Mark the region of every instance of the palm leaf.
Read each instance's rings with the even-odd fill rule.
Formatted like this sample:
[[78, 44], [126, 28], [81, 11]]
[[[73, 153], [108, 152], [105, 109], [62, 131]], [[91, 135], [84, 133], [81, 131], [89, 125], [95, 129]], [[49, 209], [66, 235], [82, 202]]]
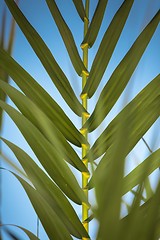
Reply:
[[96, 141], [90, 151], [90, 154], [93, 160], [97, 158], [103, 154], [109, 147], [114, 141], [114, 139], [112, 135], [118, 128], [121, 121], [126, 121], [130, 128], [130, 136], [129, 141], [130, 145], [128, 151], [128, 153], [141, 138], [147, 130], [151, 127], [154, 122], [159, 116], [159, 109], [158, 105], [160, 100], [159, 98], [160, 76], [159, 74], [155, 79], [144, 88], [126, 107], [116, 116], [100, 136]]
[[75, 212], [73, 208], [67, 199], [57, 186], [51, 180], [31, 158], [31, 157], [22, 150], [12, 143], [3, 138], [2, 139], [13, 152], [22, 166], [28, 177], [39, 193], [43, 196], [46, 201], [60, 218], [63, 223], [66, 227], [70, 233], [76, 237], [81, 238], [82, 236], [86, 236], [87, 238], [87, 234]]
[[[123, 116], [125, 115], [118, 115], [120, 116], [126, 121], [124, 121], [128, 126], [128, 143], [125, 149], [125, 153], [127, 157], [128, 154], [132, 149], [135, 145], [141, 138], [144, 134], [159, 116], [159, 107], [158, 109], [160, 98], [156, 98], [156, 99], [143, 109], [140, 107], [145, 106], [141, 104], [141, 106], [139, 104], [139, 112], [140, 113], [136, 112], [137, 114], [138, 115], [134, 114], [135, 119], [133, 121], [132, 116], [128, 115], [128, 120]], [[94, 155], [93, 154], [94, 151], [90, 153], [91, 157], [92, 160], [101, 154], [107, 149], [107, 151], [101, 160], [90, 181], [91, 186], [92, 184], [92, 180], [93, 182], [96, 175], [100, 177], [102, 169], [106, 169], [107, 168], [109, 163], [110, 163], [110, 159], [112, 155], [112, 146], [114, 146], [114, 140], [117, 134], [118, 129], [120, 125], [121, 124], [117, 122], [115, 126], [117, 127], [113, 130], [112, 128], [112, 133], [109, 137], [109, 145], [107, 142], [103, 141], [103, 150], [102, 148], [98, 150], [96, 148], [96, 151]], [[147, 118], [147, 123], [143, 118], [144, 114]]]
[[0, 226], [5, 228], [5, 233], [6, 231], [8, 235], [13, 238], [14, 236], [14, 239], [20, 240], [20, 239], [17, 235], [13, 234], [13, 232], [7, 228], [5, 227], [11, 227], [9, 226], [14, 227], [21, 229], [27, 236], [28, 236], [30, 240], [38, 240], [40, 239], [33, 234], [33, 233], [26, 229], [20, 226], [18, 226], [14, 224], [4, 224]]
[[67, 139], [68, 140], [74, 144], [80, 147], [81, 143], [85, 143], [86, 141], [84, 138], [69, 119], [64, 112], [59, 106], [50, 96], [32, 77], [15, 61], [2, 49], [0, 49], [0, 66], [4, 71], [10, 75], [15, 82], [25, 94], [27, 96], [51, 119], [59, 130], [60, 130]]
[[87, 73], [89, 73], [88, 72], [83, 63], [79, 55], [74, 39], [72, 34], [69, 28], [63, 18], [54, 0], [48, 0], [46, 1], [48, 5], [48, 6], [53, 17], [61, 35], [68, 52], [69, 55], [73, 65], [76, 71], [79, 76], [81, 75], [83, 71]]
[[[123, 183], [124, 167], [125, 160], [126, 146], [128, 143], [128, 129], [126, 126], [125, 122], [121, 122], [121, 124], [115, 136], [115, 144], [111, 148], [111, 153], [110, 164], [108, 164], [107, 168], [103, 168], [100, 175], [93, 174], [94, 178], [95, 188], [97, 200], [98, 208], [96, 212], [96, 216], [99, 220], [100, 226], [98, 230], [97, 239], [107, 239], [107, 236], [110, 236], [110, 239], [118, 239], [119, 218], [121, 206], [121, 200]], [[121, 141], [122, 136], [124, 137], [124, 141]], [[102, 197], [103, 194], [103, 199]]]
[[[10, 55], [12, 52], [13, 45], [14, 41], [15, 31], [15, 21], [12, 17], [10, 29], [9, 31], [8, 44], [7, 48], [5, 45], [5, 41], [6, 27], [6, 9], [4, 8], [2, 20], [2, 23], [0, 27], [0, 47], [7, 50], [7, 51]], [[4, 70], [0, 68], [0, 77], [4, 82], [8, 82], [9, 81], [9, 77], [7, 73], [3, 71]], [[4, 92], [0, 90], [0, 99], [4, 101], [5, 101], [6, 97], [5, 93]], [[0, 128], [1, 130], [2, 122], [2, 109], [0, 109]]]
[[133, 0], [126, 0], [119, 9], [115, 15], [111, 23], [105, 33], [98, 50], [95, 58], [92, 64], [89, 76], [85, 87], [82, 93], [82, 94], [87, 93], [87, 95], [90, 99], [92, 97], [98, 86], [106, 69], [106, 68], [111, 57], [115, 47], [119, 39], [119, 37], [122, 31], [127, 19], [129, 13], [133, 3]]
[[66, 160], [75, 167], [82, 172], [88, 172], [87, 168], [85, 166], [76, 153], [70, 145], [65, 139], [63, 135], [61, 133], [42, 111], [31, 101], [24, 95], [20, 92], [8, 84], [3, 82], [4, 81], [0, 81], [0, 89], [1, 89], [8, 95], [18, 108], [25, 117], [34, 124], [34, 126], [38, 128], [41, 133], [42, 133], [59, 152], [61, 155], [62, 153], [65, 160]]
[[[20, 130], [32, 149], [39, 160], [46, 170], [50, 176], [64, 192], [68, 197], [78, 204], [82, 204], [82, 201], [86, 202], [86, 199], [84, 195], [82, 190], [78, 184], [74, 176], [69, 168], [62, 158], [63, 156], [59, 154], [53, 146], [48, 141], [30, 121], [23, 116], [16, 110], [2, 101], [0, 101], [0, 105], [9, 115], [15, 123]], [[65, 178], [64, 171], [66, 175], [67, 173], [67, 178]]]
[[98, 34], [101, 24], [104, 14], [105, 10], [108, 0], [99, 0], [94, 14], [90, 25], [86, 35], [81, 45], [82, 49], [86, 44], [91, 48], [94, 43]]
[[[103, 120], [109, 112], [116, 102], [126, 86], [130, 79], [137, 65], [141, 58], [141, 57], [150, 41], [159, 23], [160, 19], [160, 11], [158, 11], [158, 12], [155, 16], [139, 36], [131, 48], [118, 66], [107, 83], [102, 91], [99, 99], [93, 113], [89, 119], [87, 125], [89, 131], [93, 131]], [[102, 110], [103, 107], [103, 112]]]
[[[131, 236], [132, 236], [131, 240], [133, 240], [140, 236], [142, 237], [140, 238], [144, 240], [148, 240], [152, 239], [157, 240], [159, 236], [159, 234], [157, 237], [157, 231], [159, 227], [160, 222], [159, 221], [159, 205], [160, 197], [159, 199], [160, 193], [160, 184], [158, 184], [158, 186], [154, 195], [149, 201], [141, 206], [138, 207], [131, 212], [128, 216], [121, 220], [121, 226], [123, 229], [123, 231], [121, 231], [121, 236], [120, 234], [121, 239], [125, 239], [126, 240]], [[145, 223], [145, 229], [143, 226]], [[127, 230], [128, 231], [124, 231], [124, 229]]]
[[6, 3], [17, 23], [26, 37], [28, 41], [37, 55], [49, 75], [66, 102], [73, 111], [79, 116], [81, 116], [82, 112], [85, 111], [82, 107], [71, 87], [69, 82], [64, 73], [57, 63], [50, 51], [40, 36], [36, 31], [31, 25], [17, 6], [15, 2], [11, 0], [5, 0]]
[[73, 0], [73, 2], [81, 19], [82, 19], [83, 22], [85, 17], [86, 18], [85, 10], [83, 4], [82, 0]]
[[[146, 176], [148, 176], [159, 167], [160, 167], [160, 149], [159, 149], [152, 154], [140, 164], [125, 177], [123, 181], [123, 194], [125, 194], [129, 191], [134, 187], [140, 183], [144, 177], [144, 173], [146, 178]], [[145, 168], [145, 172], [144, 170]]]
[[22, 185], [26, 192], [34, 208], [38, 215], [39, 219], [40, 219], [49, 238], [50, 239], [66, 239], [71, 240], [72, 238], [71, 236], [62, 222], [59, 217], [53, 210], [49, 205], [41, 194], [25, 181], [17, 175], [13, 173], [14, 175], [19, 181]]

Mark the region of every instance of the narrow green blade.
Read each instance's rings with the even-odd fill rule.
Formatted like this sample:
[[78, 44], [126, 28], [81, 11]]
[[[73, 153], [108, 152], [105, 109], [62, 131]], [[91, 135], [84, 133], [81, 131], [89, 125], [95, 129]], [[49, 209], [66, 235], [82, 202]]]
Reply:
[[0, 45], [3, 49], [5, 47], [4, 44], [5, 35], [6, 29], [6, 9], [4, 9], [3, 12], [3, 14], [0, 27]]
[[68, 140], [75, 145], [81, 147], [81, 144], [86, 142], [84, 138], [76, 128], [60, 107], [50, 96], [23, 68], [12, 58], [7, 54], [7, 52], [0, 48], [0, 68], [2, 68], [7, 74], [11, 76], [11, 77], [28, 98], [30, 98], [48, 117], [62, 133], [66, 138]]
[[24, 170], [28, 176], [30, 180], [37, 190], [44, 198], [55, 212], [60, 218], [68, 230], [71, 234], [78, 238], [82, 238], [82, 236], [88, 237], [87, 236], [87, 234], [83, 226], [69, 201], [68, 200], [60, 190], [48, 176], [44, 173], [27, 153], [26, 153], [21, 149], [12, 143], [7, 140], [2, 138], [2, 139], [13, 152], [22, 166]]
[[[27, 236], [28, 236], [30, 240], [41, 240], [33, 234], [33, 233], [26, 229], [20, 226], [13, 224], [2, 224], [4, 225], [0, 225], [0, 227], [11, 227], [9, 226], [14, 227], [21, 229]], [[7, 232], [10, 232], [12, 235], [12, 231], [11, 231], [7, 229]]]
[[94, 43], [97, 37], [101, 24], [104, 14], [108, 0], [99, 0], [93, 17], [91, 21], [91, 23], [88, 30], [86, 35], [81, 45], [82, 47], [87, 44], [88, 44], [89, 48], [90, 46], [91, 48]]
[[82, 72], [83, 71], [84, 71], [88, 73], [79, 55], [74, 39], [72, 34], [69, 28], [63, 18], [54, 0], [46, 0], [48, 6], [56, 24], [58, 28], [62, 38], [67, 50], [70, 57], [72, 63], [78, 75], [81, 76]]
[[[140, 180], [141, 181], [145, 173], [145, 177], [149, 176], [152, 172], [160, 167], [160, 149], [159, 149], [153, 153], [146, 159], [133, 170], [124, 178], [123, 183], [123, 195], [127, 193], [129, 190], [130, 192], [132, 188], [139, 184]], [[146, 170], [144, 174], [144, 169]]]
[[[6, 8], [4, 8], [2, 19], [2, 23], [0, 27], [0, 46], [2, 49], [6, 49], [9, 54], [11, 55], [14, 41], [15, 31], [15, 21], [12, 17], [11, 21], [9, 33], [8, 42], [8, 46], [5, 46], [5, 36], [7, 28], [6, 23]], [[9, 78], [8, 74], [5, 72], [0, 67], [0, 77], [4, 82], [8, 82]], [[4, 92], [0, 90], [0, 99], [5, 102], [6, 96]], [[0, 129], [2, 125], [2, 109], [0, 109]]]
[[154, 122], [159, 116], [160, 110], [158, 106], [158, 105], [160, 101], [159, 97], [160, 79], [160, 75], [158, 75], [155, 79], [150, 82], [128, 105], [117, 115], [103, 132], [96, 141], [90, 151], [90, 155], [91, 155], [93, 160], [99, 157], [113, 144], [114, 144], [114, 139], [112, 135], [116, 132], [118, 128], [121, 121], [126, 121], [130, 128], [129, 132], [130, 136], [129, 141], [129, 146], [128, 153], [137, 142], [141, 139], [146, 131], [151, 127]]
[[[159, 116], [160, 112], [159, 108], [160, 98], [158, 97], [149, 104], [143, 103], [145, 104], [139, 104], [138, 109], [138, 111], [134, 111], [133, 114], [129, 115], [126, 119], [122, 113], [119, 117], [121, 116], [127, 124], [128, 126], [128, 143], [126, 147], [126, 157], [136, 144], [142, 137], [148, 129], [149, 129]], [[91, 153], [90, 153], [92, 157], [92, 160], [97, 158], [98, 157], [106, 151], [105, 155], [102, 158], [90, 181], [90, 187], [93, 186], [94, 180], [96, 176], [96, 175], [100, 176], [102, 169], [106, 168], [110, 162], [111, 154], [112, 156], [111, 149], [114, 144], [114, 138], [115, 134], [118, 130], [119, 126], [119, 124], [117, 121], [114, 123], [118, 124], [111, 130], [113, 131], [110, 135], [109, 143], [105, 142], [105, 139], [102, 140], [102, 138], [100, 139], [104, 142], [103, 143], [101, 142], [102, 146], [103, 147], [99, 146], [100, 150], [98, 151], [97, 149]], [[126, 112], [125, 111], [121, 112], [126, 114]], [[106, 133], [107, 137], [108, 139], [108, 133]], [[126, 108], [129, 109], [131, 112], [131, 108]], [[95, 152], [95, 154], [92, 153]], [[123, 143], [123, 138], [122, 141]]]
[[83, 22], [84, 20], [84, 19], [86, 16], [84, 6], [82, 0], [72, 0], [76, 8], [79, 15], [82, 20]]
[[82, 112], [85, 111], [82, 107], [75, 94], [69, 82], [64, 73], [57, 63], [46, 44], [45, 43], [40, 36], [28, 21], [18, 7], [14, 1], [10, 0], [5, 0], [6, 3], [8, 7], [16, 21], [19, 26], [30, 44], [40, 60], [50, 77], [53, 82], [66, 102], [73, 111], [75, 113], [79, 116], [81, 116]]
[[86, 202], [86, 198], [75, 177], [63, 159], [63, 155], [58, 153], [57, 151], [53, 146], [41, 133], [33, 124], [20, 113], [12, 107], [1, 101], [0, 102], [0, 107], [2, 107], [9, 115], [17, 126], [35, 154], [42, 165], [49, 175], [57, 184], [60, 188], [69, 198], [75, 202], [76, 203], [81, 205], [82, 201]]
[[[142, 240], [148, 240], [152, 239], [155, 240], [159, 239], [159, 231], [160, 223], [159, 219], [160, 215], [159, 213], [160, 209], [159, 205], [160, 197], [160, 183], [158, 183], [158, 186], [152, 198], [151, 198], [145, 203], [141, 206], [137, 207], [137, 208], [132, 210], [130, 214], [121, 220], [121, 226], [122, 230], [119, 236], [121, 240], [122, 239], [126, 240], [130, 238], [131, 240], [138, 239], [140, 235]], [[132, 236], [132, 238], [129, 237]]]
[[70, 145], [66, 140], [62, 134], [55, 126], [45, 114], [27, 97], [17, 90], [8, 84], [0, 80], [0, 89], [1, 89], [8, 95], [18, 108], [25, 117], [34, 124], [34, 126], [38, 128], [40, 131], [49, 141], [60, 153], [64, 155], [64, 159], [67, 161], [79, 170], [79, 171], [84, 172], [88, 172], [88, 171], [84, 164]]
[[58, 239], [65, 240], [63, 239], [71, 240], [72, 238], [68, 231], [59, 217], [53, 210], [51, 207], [40, 193], [32, 187], [25, 181], [17, 175], [13, 173], [14, 175], [19, 181], [22, 185], [26, 192], [38, 216], [41, 221], [46, 232], [49, 238], [49, 239], [53, 240]]
[[[143, 31], [137, 39], [133, 45], [124, 58], [113, 73], [110, 79], [105, 86], [101, 93], [101, 94], [94, 111], [89, 119], [87, 124], [89, 132], [93, 131], [103, 120], [116, 102], [126, 86], [130, 79], [142, 56], [154, 33], [160, 20], [160, 11], [158, 11], [158, 12], [155, 16]], [[101, 110], [103, 107], [103, 111]]]
[[[109, 235], [111, 240], [114, 239], [118, 239], [119, 221], [120, 212], [121, 208], [121, 202], [123, 182], [124, 167], [126, 150], [126, 146], [128, 143], [128, 130], [126, 126], [125, 122], [121, 122], [121, 125], [118, 130], [116, 134], [114, 135], [115, 139], [114, 145], [112, 145], [111, 152], [110, 164], [106, 167], [101, 170], [101, 175], [95, 175], [95, 187], [98, 207], [96, 213], [97, 213], [97, 217], [99, 221], [99, 227], [97, 237], [97, 239], [107, 239]], [[124, 141], [121, 140], [123, 135]]]
[[96, 90], [102, 78], [110, 59], [112, 55], [116, 45], [119, 39], [119, 37], [122, 31], [128, 17], [128, 15], [132, 6], [133, 2], [133, 0], [126, 0], [119, 9], [115, 15], [111, 23], [105, 33], [95, 58], [91, 67], [90, 73], [88, 78], [87, 83], [82, 93], [82, 94], [87, 93], [88, 98], [91, 98]]
[[12, 18], [10, 29], [10, 32], [8, 41], [7, 52], [11, 55], [13, 47], [13, 45], [15, 37], [15, 30], [16, 24], [14, 18]]

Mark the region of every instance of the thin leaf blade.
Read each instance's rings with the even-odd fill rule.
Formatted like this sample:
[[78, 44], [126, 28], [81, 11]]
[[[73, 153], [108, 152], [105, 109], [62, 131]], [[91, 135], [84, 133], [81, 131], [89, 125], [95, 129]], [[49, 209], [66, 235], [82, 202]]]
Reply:
[[25, 117], [35, 125], [46, 138], [60, 153], [60, 154], [64, 154], [64, 159], [67, 161], [79, 170], [80, 171], [85, 172], [89, 171], [87, 169], [76, 153], [61, 133], [44, 113], [27, 97], [17, 90], [8, 84], [0, 80], [0, 89], [4, 91], [11, 99]]
[[79, 15], [82, 20], [83, 22], [84, 20], [84, 19], [86, 16], [84, 6], [82, 0], [72, 0], [76, 8]]
[[69, 202], [68, 200], [60, 190], [54, 183], [31, 158], [30, 156], [21, 149], [14, 144], [3, 138], [2, 139], [13, 152], [17, 158], [27, 175], [29, 179], [35, 187], [44, 198], [51, 207], [60, 218], [70, 233], [71, 234], [78, 238], [82, 238], [82, 236], [88, 237], [87, 236], [87, 234], [80, 221], [72, 206]]
[[[9, 115], [18, 127], [35, 154], [47, 172], [50, 176], [57, 184], [66, 195], [76, 203], [81, 205], [82, 201], [87, 202], [84, 194], [73, 174], [65, 162], [62, 158], [62, 154], [61, 156], [56, 150], [45, 138], [35, 126], [29, 121], [20, 113], [16, 110], [7, 104], [1, 101], [0, 100], [0, 105]], [[65, 176], [66, 175], [67, 175], [67, 179]]]
[[[86, 125], [88, 126], [89, 132], [93, 131], [103, 120], [109, 112], [116, 102], [126, 86], [130, 79], [142, 56], [152, 37], [159, 23], [160, 19], [160, 11], [157, 12], [157, 13], [147, 26], [139, 36], [119, 65], [118, 65], [116, 69], [102, 91], [98, 101], [94, 110]], [[102, 106], [103, 107], [103, 111], [101, 111]], [[95, 116], [99, 116], [98, 118]]]
[[27, 72], [12, 58], [7, 54], [7, 52], [0, 48], [0, 66], [4, 71], [8, 73], [19, 87], [25, 94], [27, 96], [49, 117], [50, 120], [54, 122], [56, 126], [62, 133], [66, 138], [68, 140], [75, 145], [80, 147], [82, 143], [85, 143], [85, 139], [75, 127], [73, 124], [60, 107], [54, 100]]
[[79, 55], [74, 39], [72, 34], [68, 26], [64, 20], [54, 0], [48, 0], [46, 1], [51, 13], [58, 28], [62, 38], [67, 50], [70, 57], [72, 63], [78, 75], [81, 76], [82, 72], [84, 72], [88, 73], [88, 72], [83, 63]]
[[91, 23], [88, 30], [86, 35], [81, 45], [82, 49], [86, 44], [91, 48], [94, 43], [97, 37], [101, 24], [104, 14], [108, 0], [99, 0], [93, 17], [91, 21]]
[[[28, 21], [18, 7], [14, 1], [10, 0], [5, 0], [6, 3], [8, 7], [16, 21], [19, 26], [30, 44], [40, 60], [50, 77], [53, 82], [66, 102], [73, 111], [73, 112], [79, 116], [81, 116], [82, 112], [85, 111], [78, 100], [67, 78], [62, 70], [59, 66], [48, 48], [45, 43], [40, 36]], [[40, 50], [43, 49], [43, 51]]]
[[87, 83], [82, 93], [82, 94], [87, 93], [88, 98], [91, 98], [96, 90], [102, 78], [107, 66], [115, 48], [127, 19], [129, 13], [133, 3], [133, 0], [126, 0], [119, 9], [115, 15], [111, 23], [106, 31], [104, 35], [101, 43], [91, 67], [90, 73], [88, 78]]

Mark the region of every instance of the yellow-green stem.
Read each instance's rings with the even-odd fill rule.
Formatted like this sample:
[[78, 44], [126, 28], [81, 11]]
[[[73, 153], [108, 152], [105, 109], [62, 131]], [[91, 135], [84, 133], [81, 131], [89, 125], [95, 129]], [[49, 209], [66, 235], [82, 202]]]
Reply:
[[[87, 221], [85, 221], [88, 217], [88, 213], [89, 209], [87, 205], [84, 203], [82, 203], [82, 223], [88, 233], [89, 229], [89, 225]], [[89, 0], [86, 0], [85, 7], [86, 14], [86, 18], [84, 20], [84, 37], [86, 34], [88, 29], [88, 25], [89, 21], [88, 22], [89, 8]], [[89, 175], [85, 173], [82, 173], [82, 188], [88, 200], [88, 189], [85, 188], [88, 182]], [[88, 66], [88, 45], [86, 44], [82, 46], [83, 54], [83, 62], [87, 70]], [[85, 155], [86, 156], [88, 149], [88, 145], [87, 147], [84, 143], [82, 146], [82, 160], [86, 167], [88, 168], [88, 159], [84, 159]], [[87, 94], [85, 94], [81, 96], [82, 100], [82, 104], [85, 109], [87, 110]], [[86, 83], [87, 79], [88, 76], [87, 76], [86, 72], [82, 72], [82, 89], [83, 89]], [[82, 113], [82, 126], [84, 125], [87, 120], [88, 116], [84, 113], [83, 115]], [[87, 129], [83, 129], [82, 132], [83, 136], [87, 139], [88, 139], [88, 134]], [[82, 240], [87, 240], [88, 238], [83, 237]]]

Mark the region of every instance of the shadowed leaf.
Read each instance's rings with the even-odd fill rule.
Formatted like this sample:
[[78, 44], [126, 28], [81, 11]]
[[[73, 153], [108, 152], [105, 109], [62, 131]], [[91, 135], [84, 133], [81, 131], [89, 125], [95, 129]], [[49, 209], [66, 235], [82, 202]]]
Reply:
[[93, 47], [92, 46], [94, 43], [97, 37], [101, 24], [104, 14], [108, 0], [99, 0], [93, 17], [90, 24], [89, 28], [85, 37], [81, 45], [82, 47], [86, 44], [90, 45], [89, 46], [89, 47]]
[[[78, 204], [82, 204], [82, 201], [86, 202], [86, 199], [84, 194], [73, 174], [65, 162], [62, 158], [62, 154], [61, 156], [56, 150], [40, 132], [36, 127], [20, 113], [16, 110], [10, 106], [5, 103], [0, 101], [0, 105], [9, 115], [15, 123], [30, 146], [42, 165], [50, 176], [57, 184], [66, 195], [71, 199]], [[67, 178], [65, 177], [67, 174]]]
[[83, 236], [87, 236], [87, 234], [82, 225], [72, 206], [71, 205], [68, 200], [60, 190], [54, 183], [41, 169], [33, 160], [29, 155], [12, 143], [3, 138], [2, 139], [13, 152], [22, 166], [28, 177], [37, 190], [44, 198], [51, 207], [60, 218], [70, 233], [75, 236], [79, 238]]
[[128, 105], [116, 116], [96, 141], [90, 151], [91, 158], [94, 160], [106, 152], [106, 150], [110, 147], [112, 143], [114, 143], [113, 133], [117, 131], [118, 128], [121, 121], [126, 121], [129, 126], [130, 130], [129, 131], [130, 136], [129, 139], [128, 153], [143, 136], [146, 131], [151, 127], [155, 120], [159, 117], [160, 111], [158, 106], [160, 101], [159, 89], [160, 85], [160, 75], [158, 75], [155, 79], [150, 82]]
[[53, 146], [58, 150], [60, 154], [63, 154], [64, 159], [74, 166], [75, 167], [82, 172], [87, 172], [88, 170], [87, 169], [76, 153], [61, 133], [44, 113], [27, 97], [17, 90], [8, 84], [0, 80], [0, 89], [1, 89], [8, 95], [18, 108], [25, 117], [34, 124], [34, 126], [38, 128], [40, 131]]
[[81, 19], [82, 19], [83, 22], [84, 20], [84, 19], [86, 16], [85, 11], [82, 0], [73, 0], [73, 2]]
[[68, 140], [77, 146], [81, 147], [81, 143], [82, 143], [86, 142], [84, 138], [69, 119], [64, 112], [60, 107], [40, 85], [12, 58], [2, 49], [0, 49], [0, 67], [10, 75], [15, 82], [25, 94], [27, 96], [46, 114], [67, 139]]
[[111, 77], [105, 86], [101, 93], [98, 101], [93, 113], [92, 114], [88, 121], [86, 125], [87, 125], [89, 132], [93, 131], [104, 119], [116, 102], [126, 86], [139, 62], [155, 31], [160, 20], [160, 10], [147, 26], [139, 36], [126, 55], [113, 73]]
[[119, 9], [115, 15], [111, 23], [105, 33], [100, 45], [95, 58], [91, 67], [90, 73], [85, 87], [82, 93], [82, 94], [87, 93], [88, 98], [91, 98], [96, 90], [102, 78], [110, 59], [112, 55], [116, 45], [119, 39], [119, 37], [122, 31], [127, 19], [129, 13], [133, 3], [133, 0], [126, 0]]
[[87, 73], [87, 70], [84, 65], [79, 55], [74, 39], [72, 34], [69, 28], [63, 18], [54, 0], [46, 0], [47, 3], [51, 13], [53, 17], [58, 28], [62, 38], [67, 50], [73, 65], [76, 71], [79, 76], [82, 74], [82, 71], [86, 71]]
[[40, 60], [50, 77], [53, 82], [66, 102], [73, 111], [79, 116], [81, 116], [81, 115], [84, 110], [81, 105], [74, 93], [72, 88], [69, 82], [64, 73], [57, 63], [49, 49], [46, 45], [45, 43], [40, 36], [28, 21], [18, 7], [14, 1], [10, 0], [5, 0], [6, 3], [8, 7], [25, 36]]

